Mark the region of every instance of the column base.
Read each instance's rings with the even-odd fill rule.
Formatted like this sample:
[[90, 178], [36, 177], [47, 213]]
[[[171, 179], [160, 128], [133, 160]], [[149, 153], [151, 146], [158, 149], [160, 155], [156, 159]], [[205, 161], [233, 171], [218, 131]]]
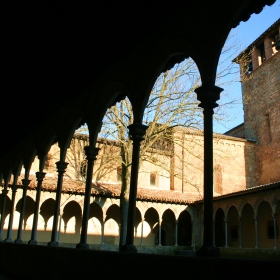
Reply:
[[219, 248], [212, 245], [206, 246], [208, 245], [202, 245], [196, 252], [196, 256], [199, 257], [219, 257], [222, 255], [220, 254], [220, 250]]
[[27, 244], [32, 245], [37, 245], [37, 241], [35, 240], [31, 240], [27, 242], [29, 243]]
[[13, 242], [13, 240], [9, 238], [8, 238], [4, 240], [4, 242], [11, 243]]
[[59, 245], [59, 243], [55, 241], [50, 241], [47, 245], [47, 246], [52, 247], [58, 247]]
[[89, 245], [86, 243], [79, 243], [76, 245], [76, 249], [89, 250]]
[[137, 251], [136, 247], [132, 244], [123, 244], [125, 245], [121, 245], [120, 248], [120, 252], [124, 252], [137, 253]]
[[15, 242], [17, 244], [22, 244], [22, 240], [20, 239], [16, 239]]

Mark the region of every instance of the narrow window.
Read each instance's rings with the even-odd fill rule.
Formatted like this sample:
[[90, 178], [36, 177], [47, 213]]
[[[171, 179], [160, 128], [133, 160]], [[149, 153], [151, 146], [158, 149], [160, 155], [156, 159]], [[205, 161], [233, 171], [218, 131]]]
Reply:
[[[268, 239], [273, 239], [275, 238], [274, 233], [274, 221], [272, 220], [268, 221], [267, 222], [266, 232]], [[276, 233], [278, 238], [279, 232], [279, 227], [277, 225], [276, 229]]]
[[238, 226], [236, 225], [232, 226], [230, 228], [230, 236], [232, 241], [238, 241]]
[[214, 192], [219, 193], [217, 194], [222, 194], [222, 169], [221, 165], [217, 164], [216, 166], [215, 164], [214, 173]]
[[271, 143], [272, 139], [271, 130], [270, 118], [269, 114], [266, 114], [264, 117], [264, 132], [263, 136], [266, 138], [265, 143], [266, 144], [267, 144]]
[[157, 173], [154, 172], [150, 173], [150, 186], [156, 186], [156, 174]]

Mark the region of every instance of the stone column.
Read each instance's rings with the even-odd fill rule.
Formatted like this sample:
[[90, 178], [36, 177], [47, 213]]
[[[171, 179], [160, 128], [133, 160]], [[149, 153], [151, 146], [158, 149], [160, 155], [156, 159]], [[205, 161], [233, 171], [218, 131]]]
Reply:
[[240, 243], [239, 248], [242, 248], [242, 217], [238, 217], [239, 221], [239, 233]]
[[21, 208], [19, 224], [18, 228], [17, 239], [16, 238], [15, 243], [22, 243], [21, 236], [22, 238], [22, 228], [25, 211], [26, 201], [26, 194], [28, 186], [31, 180], [25, 179], [22, 180], [23, 188], [22, 201]]
[[256, 215], [254, 215], [255, 225], [255, 232], [256, 244], [255, 248], [258, 248], [258, 216]]
[[278, 242], [277, 227], [277, 213], [272, 213], [273, 220], [274, 226], [274, 243], [275, 241], [274, 249], [278, 249]]
[[101, 227], [101, 244], [104, 244], [104, 226], [105, 226], [103, 221], [102, 220]]
[[140, 246], [143, 246], [143, 234], [144, 224], [145, 218], [143, 218], [141, 224], [141, 237]]
[[161, 231], [162, 219], [160, 219], [159, 222], [159, 241], [158, 239], [159, 243], [158, 246], [162, 246], [161, 241]]
[[38, 219], [40, 200], [42, 183], [46, 174], [47, 173], [41, 172], [36, 172], [37, 183], [36, 198], [35, 206], [34, 211], [33, 221], [31, 235], [31, 240], [27, 243], [31, 245], [36, 245], [37, 243], [36, 239], [37, 233], [37, 229]]
[[175, 246], [178, 246], [178, 220], [176, 220], [175, 223]]
[[94, 162], [98, 153], [100, 149], [91, 146], [87, 146], [84, 148], [85, 152], [87, 161], [88, 161], [87, 166], [87, 172], [86, 183], [84, 201], [83, 215], [82, 222], [82, 227], [81, 231], [80, 242], [76, 246], [77, 249], [89, 249], [89, 245], [85, 242], [87, 242], [87, 232], [89, 216], [90, 204], [90, 200], [92, 185], [92, 177]]
[[203, 214], [204, 226], [203, 243], [201, 247], [196, 253], [197, 256], [203, 256], [216, 257], [220, 256], [220, 250], [213, 245], [213, 113], [214, 113], [213, 109], [219, 105], [215, 102], [220, 99], [220, 92], [224, 90], [214, 85], [203, 85], [196, 89], [197, 97], [200, 102], [199, 107], [203, 107], [204, 119], [204, 205]]
[[8, 228], [7, 235], [7, 239], [6, 237], [5, 242], [12, 242], [11, 235], [12, 237], [12, 228], [14, 215], [14, 211], [15, 197], [17, 190], [17, 185], [15, 185], [16, 183], [11, 187], [12, 191], [12, 199], [10, 209], [10, 214]]
[[59, 217], [58, 231], [57, 236], [57, 242], [60, 243], [61, 228], [62, 215], [60, 212]]
[[120, 247], [120, 251], [125, 252], [137, 252], [137, 248], [133, 245], [134, 241], [134, 227], [136, 207], [136, 198], [137, 194], [138, 176], [139, 163], [140, 149], [140, 144], [143, 138], [148, 127], [139, 123], [134, 123], [128, 127], [130, 136], [133, 141], [132, 163], [131, 168], [130, 190], [129, 197], [128, 215], [127, 224], [126, 244], [125, 244]]
[[56, 196], [55, 207], [54, 211], [53, 224], [51, 237], [51, 241], [48, 244], [48, 246], [58, 246], [57, 237], [58, 219], [60, 212], [60, 205], [62, 188], [63, 178], [63, 174], [64, 174], [67, 167], [68, 163], [67, 163], [63, 161], [56, 162], [56, 163], [58, 175], [57, 185]]
[[[104, 244], [104, 234], [105, 226], [106, 216], [105, 214], [101, 223], [101, 244]], [[120, 226], [119, 227], [120, 229]]]
[[8, 180], [5, 180], [4, 189], [2, 191], [2, 201], [1, 214], [0, 231], [0, 240], [2, 240], [2, 235], [4, 223], [5, 215], [5, 211], [6, 201], [8, 190], [7, 191], [8, 184]]
[[228, 218], [224, 218], [225, 226], [225, 246], [226, 248], [229, 247], [228, 244]]

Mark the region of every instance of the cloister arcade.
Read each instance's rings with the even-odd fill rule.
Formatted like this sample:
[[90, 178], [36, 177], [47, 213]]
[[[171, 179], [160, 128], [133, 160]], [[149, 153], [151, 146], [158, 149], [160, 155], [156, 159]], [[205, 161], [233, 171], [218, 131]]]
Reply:
[[216, 246], [221, 247], [255, 248], [270, 248], [279, 249], [279, 242], [280, 206], [280, 183], [276, 183], [258, 188], [258, 187], [235, 194], [231, 196], [227, 195], [214, 199], [214, 217], [213, 221], [214, 225], [214, 242]]
[[[49, 247], [58, 247], [58, 239], [68, 241], [65, 232], [76, 236], [77, 249], [89, 249], [90, 238], [94, 238], [91, 232], [101, 232], [101, 242], [118, 242], [108, 237], [117, 236], [118, 227], [117, 202], [110, 203], [102, 198], [101, 203], [93, 202], [91, 193], [93, 168], [99, 149], [95, 146], [106, 109], [127, 96], [132, 105], [133, 113], [133, 122], [128, 128], [133, 143], [127, 228], [125, 244], [119, 250], [125, 252], [137, 252], [135, 245], [146, 233], [146, 228], [159, 234], [150, 238], [154, 244], [174, 244], [182, 242], [182, 236], [187, 235], [192, 231], [192, 238], [186, 237], [186, 243], [197, 242], [202, 246], [196, 252], [197, 256], [220, 256], [219, 250], [213, 243], [213, 114], [223, 89], [216, 85], [216, 77], [217, 67], [222, 48], [231, 29], [235, 27], [242, 21], [247, 21], [252, 13], [259, 13], [265, 5], [274, 4], [274, 0], [219, 1], [186, 1], [146, 5], [142, 3], [137, 10], [133, 5], [126, 9], [114, 1], [107, 6], [101, 2], [95, 7], [84, 4], [77, 9], [75, 5], [62, 9], [64, 15], [51, 13], [43, 7], [39, 6], [40, 13], [29, 14], [32, 8], [20, 13], [29, 20], [23, 33], [17, 29], [25, 24], [17, 24], [16, 31], [8, 32], [10, 38], [16, 38], [17, 42], [8, 43], [6, 50], [12, 49], [12, 53], [6, 57], [14, 57], [23, 50], [16, 59], [7, 59], [8, 78], [5, 107], [7, 111], [3, 112], [2, 130], [16, 131], [18, 126], [19, 134], [6, 138], [0, 158], [0, 183], [3, 179], [0, 229], [2, 237], [4, 224], [7, 229], [7, 241], [23, 242], [26, 230], [32, 231], [28, 244], [35, 245], [39, 239], [40, 228], [46, 235]], [[185, 212], [186, 204], [163, 209], [150, 205], [143, 208], [137, 200], [137, 189], [140, 145], [147, 128], [143, 123], [143, 113], [153, 85], [159, 75], [186, 58], [193, 58], [201, 77], [201, 84], [194, 90], [204, 114], [203, 124], [204, 140], [203, 172], [204, 176], [203, 213], [189, 216]], [[62, 190], [64, 174], [67, 167], [66, 154], [75, 130], [82, 124], [87, 124], [89, 131], [89, 142], [85, 150], [87, 161], [86, 181], [83, 195], [77, 195], [79, 199], [65, 203], [65, 195]], [[46, 197], [41, 187], [45, 176], [43, 168], [50, 146], [57, 142], [60, 149], [59, 159], [56, 163], [57, 171], [56, 187]], [[37, 184], [36, 191], [30, 191], [28, 187], [30, 182], [30, 167], [36, 155], [40, 159], [36, 174]], [[224, 207], [216, 211], [218, 227], [223, 216], [236, 222], [236, 211]], [[255, 215], [268, 215], [268, 204], [260, 203], [252, 209]], [[250, 205], [236, 208], [239, 215], [250, 216]], [[25, 169], [22, 184], [18, 189], [17, 181], [22, 165]], [[17, 236], [12, 236], [13, 224], [18, 220]], [[24, 102], [16, 100], [15, 96], [24, 96]], [[197, 224], [203, 223], [203, 235]], [[194, 221], [194, 217], [199, 217], [204, 222]], [[45, 99], [53, 101], [53, 106], [48, 102], [41, 102]], [[46, 28], [45, 23], [51, 21], [50, 28]], [[13, 184], [9, 185], [11, 175], [13, 175]], [[260, 219], [259, 226], [265, 223]], [[194, 234], [194, 229], [200, 232]], [[17, 46], [16, 50], [10, 46]], [[274, 232], [276, 227], [274, 218]], [[262, 240], [260, 232], [260, 245]], [[30, 37], [24, 35], [30, 33]]]
[[[224, 195], [214, 198], [213, 235], [213, 242], [217, 247], [254, 248], [279, 248], [280, 200], [280, 185], [276, 183], [265, 186], [253, 188], [233, 194]], [[134, 228], [134, 246], [199, 246], [202, 241], [202, 210], [200, 202], [184, 204], [137, 200]], [[99, 196], [91, 196], [89, 209], [87, 239], [90, 246], [96, 244], [119, 245], [119, 231], [120, 219], [119, 198]], [[58, 223], [57, 241], [65, 246], [74, 247], [78, 244], [81, 231], [84, 195], [62, 192]], [[45, 244], [50, 240], [53, 223], [53, 210], [55, 203], [55, 190], [44, 190], [40, 199], [36, 239], [39, 244]], [[7, 194], [3, 230], [1, 234], [2, 239], [11, 242], [16, 239], [19, 233], [19, 224], [23, 190], [19, 185], [14, 201], [14, 215], [11, 227], [9, 229], [10, 211], [12, 203], [12, 193]], [[22, 239], [24, 243], [30, 242], [33, 227], [36, 193], [36, 189], [28, 189], [26, 197], [25, 212], [23, 218]]]
[[[137, 201], [136, 206], [136, 213], [134, 229], [135, 245], [138, 246], [178, 246], [192, 246], [192, 222], [195, 218], [191, 208], [185, 205]], [[87, 232], [88, 244], [102, 244], [119, 245], [119, 232], [120, 218], [119, 199], [113, 198], [95, 197], [91, 197]], [[75, 247], [79, 242], [81, 227], [82, 223], [83, 195], [76, 195], [63, 193], [61, 197], [61, 203], [58, 227], [57, 241], [62, 244], [66, 244], [71, 247]], [[55, 203], [55, 193], [44, 191], [40, 200], [37, 230], [37, 242], [40, 244], [45, 244], [50, 240], [53, 223], [53, 210]], [[5, 207], [6, 209], [4, 219], [3, 231], [1, 232], [3, 240], [15, 240], [17, 236], [22, 200], [22, 189], [18, 189], [14, 202], [15, 208], [12, 226], [9, 233], [10, 212], [12, 201], [12, 197], [8, 194]], [[22, 241], [26, 243], [30, 240], [33, 226], [36, 190], [28, 190], [26, 198], [25, 213], [23, 217], [23, 224]]]

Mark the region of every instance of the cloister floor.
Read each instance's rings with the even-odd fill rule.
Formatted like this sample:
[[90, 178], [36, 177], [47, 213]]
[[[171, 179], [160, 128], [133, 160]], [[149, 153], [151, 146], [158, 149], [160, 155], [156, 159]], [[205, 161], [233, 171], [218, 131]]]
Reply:
[[222, 258], [205, 258], [163, 255], [123, 253], [108, 251], [101, 251], [91, 250], [85, 251], [60, 247], [34, 246], [23, 244], [6, 243], [0, 242], [0, 273], [13, 279], [105, 279], [110, 279], [113, 277], [117, 279], [165, 279], [169, 278], [190, 279], [208, 279], [212, 276], [216, 279], [231, 279], [231, 277], [243, 279], [263, 275], [275, 276], [279, 273], [280, 261], [255, 260]]

